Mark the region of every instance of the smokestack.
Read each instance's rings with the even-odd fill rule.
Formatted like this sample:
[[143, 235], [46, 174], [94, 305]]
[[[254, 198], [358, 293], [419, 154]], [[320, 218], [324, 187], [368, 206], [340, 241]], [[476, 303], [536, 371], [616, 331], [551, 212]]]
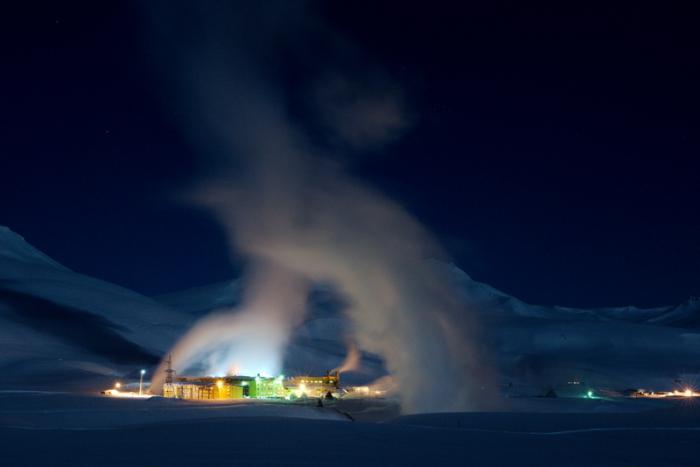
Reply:
[[165, 371], [166, 374], [165, 381], [166, 384], [172, 384], [173, 382], [175, 370], [172, 369], [172, 354], [168, 354], [167, 365], [167, 367]]

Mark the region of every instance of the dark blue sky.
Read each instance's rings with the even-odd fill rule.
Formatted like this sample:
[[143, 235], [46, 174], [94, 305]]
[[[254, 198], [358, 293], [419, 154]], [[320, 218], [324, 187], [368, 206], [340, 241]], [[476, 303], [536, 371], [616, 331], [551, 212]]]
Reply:
[[[467, 6], [441, 1], [408, 6], [403, 2], [312, 3], [319, 16], [401, 84], [414, 114], [416, 123], [400, 142], [360, 158], [355, 173], [397, 199], [437, 234], [462, 268], [476, 278], [532, 303], [582, 306], [671, 304], [700, 293], [699, 91], [696, 46], [700, 38], [692, 13], [664, 5], [537, 6], [515, 2], [486, 2]], [[129, 2], [27, 3], [6, 15], [2, 39], [5, 67], [0, 77], [3, 110], [0, 125], [0, 222], [26, 237], [29, 242], [72, 269], [148, 293], [160, 293], [221, 280], [238, 273], [240, 265], [230, 260], [225, 237], [213, 218], [176, 200], [196, 180], [199, 154], [186, 140], [145, 30], [142, 12]], [[290, 62], [285, 80], [291, 89], [309, 65]]]

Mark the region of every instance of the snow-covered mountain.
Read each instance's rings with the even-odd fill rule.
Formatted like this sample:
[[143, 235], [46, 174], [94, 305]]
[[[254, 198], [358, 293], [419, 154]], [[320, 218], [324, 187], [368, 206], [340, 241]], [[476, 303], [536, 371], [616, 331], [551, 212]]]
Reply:
[[512, 317], [526, 317], [558, 320], [563, 319], [601, 321], [618, 321], [642, 324], [660, 324], [672, 326], [691, 328], [700, 325], [700, 297], [692, 297], [679, 305], [675, 305], [652, 308], [640, 308], [632, 306], [587, 309], [557, 306], [544, 306], [529, 304], [502, 292], [488, 285], [476, 281], [463, 271], [454, 265], [442, 265], [438, 263], [436, 267], [444, 268], [462, 295], [464, 301], [473, 305], [480, 311]]
[[569, 381], [581, 381], [600, 386], [637, 388], [641, 387], [666, 389], [679, 383], [697, 385], [700, 379], [700, 300], [692, 298], [679, 305], [643, 309], [632, 306], [583, 309], [569, 307], [532, 305], [474, 280], [454, 265], [438, 265], [446, 270], [468, 307], [478, 313], [483, 330], [504, 380], [508, 382], [523, 382], [544, 387], [565, 384]]
[[[87, 376], [121, 374], [156, 362], [198, 318], [212, 311], [235, 307], [240, 301], [241, 285], [235, 280], [151, 298], [112, 284], [71, 271], [31, 246], [20, 236], [5, 227], [0, 227], [0, 371], [3, 376], [0, 385], [37, 384]], [[480, 335], [494, 366], [500, 369], [503, 381], [545, 386], [573, 380], [617, 387], [653, 386], [668, 387], [675, 379], [691, 380], [700, 376], [700, 300], [694, 297], [679, 305], [649, 309], [626, 307], [590, 309], [532, 305], [475, 280], [454, 265], [435, 262], [434, 266], [453, 284], [467, 308], [479, 317]], [[307, 320], [296, 330], [287, 353], [284, 366], [292, 371], [322, 371], [339, 365], [346, 355], [348, 323], [342, 312], [345, 304], [331, 286], [319, 285], [309, 297]], [[369, 379], [385, 374], [381, 358], [364, 353], [359, 377]]]
[[34, 248], [20, 236], [6, 227], [0, 227], [0, 372], [3, 376], [1, 384], [14, 385], [20, 381], [24, 383], [51, 381], [55, 374], [64, 379], [99, 374], [109, 375], [156, 363], [193, 319], [154, 300], [119, 286], [74, 272]]

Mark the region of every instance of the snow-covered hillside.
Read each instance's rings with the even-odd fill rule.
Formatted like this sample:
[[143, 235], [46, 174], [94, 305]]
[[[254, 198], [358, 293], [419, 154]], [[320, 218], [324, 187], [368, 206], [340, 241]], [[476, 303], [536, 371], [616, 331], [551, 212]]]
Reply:
[[529, 304], [487, 285], [474, 280], [466, 273], [454, 265], [447, 265], [436, 262], [436, 267], [442, 268], [461, 292], [464, 301], [474, 306], [480, 311], [492, 314], [504, 314], [511, 317], [527, 317], [545, 319], [562, 319], [604, 321], [619, 321], [635, 323], [661, 324], [688, 328], [700, 325], [700, 297], [691, 297], [680, 305], [674, 305], [652, 308], [640, 308], [632, 306], [586, 309], [556, 306], [549, 307]]
[[[212, 311], [235, 307], [241, 298], [240, 282], [234, 280], [151, 298], [112, 284], [71, 271], [31, 246], [20, 235], [0, 226], [0, 370], [4, 376], [0, 385], [59, 384], [73, 378], [100, 375], [110, 377], [155, 364], [198, 318]], [[510, 387], [525, 385], [534, 390], [575, 380], [598, 386], [669, 388], [676, 380], [687, 381], [700, 380], [700, 334], [699, 330], [700, 300], [691, 299], [679, 305], [649, 309], [630, 307], [583, 309], [531, 305], [471, 278], [455, 265], [433, 263], [455, 287], [468, 310], [478, 316], [481, 335], [493, 365], [500, 371], [502, 382]], [[349, 327], [343, 312], [345, 302], [330, 286], [320, 284], [309, 297], [307, 318], [295, 331], [285, 358], [285, 368], [289, 371], [319, 372], [338, 366], [345, 357]], [[386, 371], [377, 356], [363, 353], [360, 371], [346, 377], [367, 381], [384, 375]]]
[[2, 351], [0, 355], [0, 371], [3, 375], [1, 385], [34, 384], [52, 383], [60, 385], [68, 380], [94, 375], [112, 375], [143, 366], [155, 364], [192, 321], [190, 316], [167, 307], [158, 302], [122, 287], [74, 272], [55, 261], [30, 245], [19, 235], [5, 227], [0, 227], [0, 340]]

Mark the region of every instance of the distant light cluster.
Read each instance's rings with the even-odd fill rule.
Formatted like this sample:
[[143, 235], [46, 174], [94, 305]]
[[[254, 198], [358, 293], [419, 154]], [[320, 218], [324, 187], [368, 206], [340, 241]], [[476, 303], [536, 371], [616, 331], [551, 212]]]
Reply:
[[682, 390], [678, 390], [663, 392], [645, 391], [641, 390], [634, 395], [634, 397], [653, 398], [691, 398], [700, 397], [700, 393], [690, 388], [686, 388]]

